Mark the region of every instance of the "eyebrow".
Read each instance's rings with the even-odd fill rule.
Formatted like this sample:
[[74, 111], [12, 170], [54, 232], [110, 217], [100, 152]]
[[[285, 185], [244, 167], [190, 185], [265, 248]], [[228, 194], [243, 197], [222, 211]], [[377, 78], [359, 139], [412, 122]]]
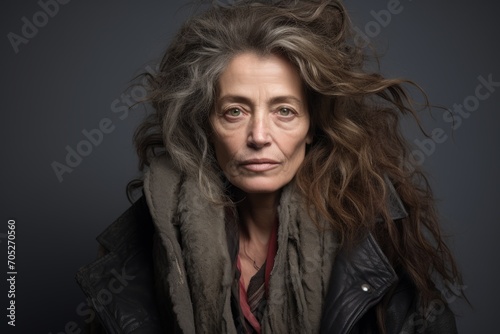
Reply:
[[[294, 103], [303, 106], [304, 102], [298, 98], [292, 95], [285, 95], [283, 96], [277, 96], [272, 98], [269, 102], [270, 105], [282, 103]], [[218, 104], [236, 102], [244, 103], [250, 105], [252, 104], [250, 99], [243, 96], [237, 95], [224, 95], [218, 99]]]

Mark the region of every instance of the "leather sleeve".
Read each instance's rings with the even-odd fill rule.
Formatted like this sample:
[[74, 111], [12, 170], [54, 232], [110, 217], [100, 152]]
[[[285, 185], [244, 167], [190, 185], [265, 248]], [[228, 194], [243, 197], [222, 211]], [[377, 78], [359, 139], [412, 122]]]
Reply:
[[426, 308], [420, 307], [414, 307], [412, 312], [407, 315], [401, 330], [400, 334], [412, 334], [416, 333], [431, 334], [456, 334], [457, 332], [455, 317], [448, 305], [443, 301], [437, 299], [431, 302]]
[[394, 293], [391, 298], [387, 308], [386, 319], [386, 328], [388, 333], [411, 334], [423, 333], [428, 334], [450, 334], [457, 333], [455, 319], [454, 315], [446, 303], [439, 299], [435, 299], [425, 308], [420, 305], [419, 299], [416, 295], [415, 288], [407, 274], [403, 274]]
[[[403, 274], [393, 291], [389, 292], [391, 296], [386, 306], [385, 323], [386, 333], [391, 334], [453, 334], [457, 333], [455, 318], [453, 313], [445, 302], [438, 299], [432, 302], [425, 308], [419, 305], [419, 301], [415, 294], [415, 287], [407, 276]], [[373, 307], [356, 325], [350, 333], [357, 334], [379, 333], [374, 326], [376, 322], [375, 307]]]

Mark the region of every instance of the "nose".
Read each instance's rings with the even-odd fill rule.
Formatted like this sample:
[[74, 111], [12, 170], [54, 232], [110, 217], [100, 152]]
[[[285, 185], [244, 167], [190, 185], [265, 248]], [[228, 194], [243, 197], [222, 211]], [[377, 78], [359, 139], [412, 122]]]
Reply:
[[260, 149], [266, 146], [269, 146], [271, 142], [270, 137], [270, 133], [269, 120], [266, 116], [267, 113], [257, 113], [253, 115], [253, 116], [251, 121], [249, 125], [249, 129], [247, 143], [248, 146], [255, 149]]

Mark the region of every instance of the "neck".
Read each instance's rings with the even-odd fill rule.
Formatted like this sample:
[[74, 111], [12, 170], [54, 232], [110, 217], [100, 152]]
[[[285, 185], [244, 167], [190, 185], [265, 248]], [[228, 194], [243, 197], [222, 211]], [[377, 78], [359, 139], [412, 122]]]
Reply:
[[272, 231], [276, 222], [277, 209], [279, 198], [279, 192], [264, 194], [247, 194], [244, 200], [240, 203], [238, 207], [242, 224], [242, 230], [243, 236], [251, 242], [263, 246], [267, 245]]

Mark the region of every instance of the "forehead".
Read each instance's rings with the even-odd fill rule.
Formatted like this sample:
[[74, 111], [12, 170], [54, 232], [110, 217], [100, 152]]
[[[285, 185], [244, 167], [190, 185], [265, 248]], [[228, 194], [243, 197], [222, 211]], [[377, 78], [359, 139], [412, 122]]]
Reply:
[[285, 57], [273, 54], [264, 56], [261, 56], [251, 52], [246, 52], [233, 57], [221, 75], [218, 82], [219, 98], [228, 94], [232, 95], [237, 94], [247, 95], [258, 90], [276, 94], [297, 95], [297, 98], [303, 99], [303, 87], [302, 80], [298, 71], [295, 66], [288, 61]]

